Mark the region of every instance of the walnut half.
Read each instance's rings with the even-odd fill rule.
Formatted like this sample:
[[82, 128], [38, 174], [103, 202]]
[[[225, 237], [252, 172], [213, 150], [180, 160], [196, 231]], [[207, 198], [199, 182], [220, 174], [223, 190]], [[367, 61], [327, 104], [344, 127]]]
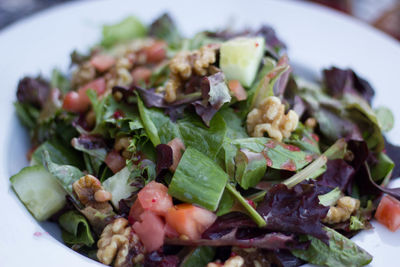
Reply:
[[291, 132], [295, 130], [298, 124], [299, 118], [296, 112], [291, 110], [285, 115], [285, 108], [281, 101], [278, 97], [273, 96], [269, 96], [262, 101], [259, 106], [255, 108], [248, 114], [247, 119], [247, 129], [249, 134], [254, 137], [263, 137], [266, 132], [268, 136], [278, 141], [282, 141], [282, 139], [290, 137]]
[[343, 196], [345, 197], [342, 197], [337, 201], [336, 206], [331, 206], [326, 216], [323, 220], [323, 222], [330, 224], [332, 224], [346, 221], [350, 218], [352, 214], [358, 210], [360, 206], [360, 201], [357, 199], [347, 196]]
[[[165, 92], [165, 101], [169, 102], [173, 102], [177, 99], [178, 91], [184, 82], [190, 78], [193, 74], [195, 75], [204, 76], [210, 73], [210, 68], [213, 63], [215, 63], [217, 51], [219, 48], [219, 44], [210, 44], [200, 48], [200, 49], [189, 52], [190, 51], [183, 51], [176, 54], [170, 61], [169, 66], [171, 73], [169, 79], [166, 83], [164, 88]], [[212, 72], [216, 70], [211, 69]]]
[[108, 201], [111, 200], [111, 193], [104, 190], [102, 186], [100, 181], [95, 177], [91, 175], [85, 175], [78, 180], [73, 183], [73, 188], [81, 203], [85, 206], [89, 206], [99, 210], [103, 210], [106, 208], [108, 209], [109, 204]]

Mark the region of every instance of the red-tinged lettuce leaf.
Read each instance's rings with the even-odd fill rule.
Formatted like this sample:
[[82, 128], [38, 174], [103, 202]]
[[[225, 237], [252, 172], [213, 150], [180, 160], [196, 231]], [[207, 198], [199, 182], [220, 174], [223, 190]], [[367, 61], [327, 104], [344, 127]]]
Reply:
[[320, 204], [318, 196], [328, 192], [329, 190], [322, 189], [314, 184], [309, 184], [301, 183], [290, 189], [283, 184], [274, 185], [267, 193], [264, 200], [258, 205], [257, 210], [264, 218], [267, 224], [266, 228], [277, 231], [289, 232], [299, 234], [308, 234], [326, 242], [328, 242], [328, 237], [326, 233], [323, 229], [323, 225], [321, 221], [326, 215], [330, 207], [326, 207]]
[[156, 162], [156, 174], [157, 178], [165, 174], [165, 173], [173, 163], [173, 151], [171, 147], [169, 145], [165, 144], [160, 144], [156, 146], [157, 159]]
[[50, 92], [50, 86], [48, 82], [40, 77], [34, 78], [29, 77], [25, 77], [19, 81], [17, 91], [17, 98], [20, 103], [30, 104], [38, 108], [42, 108], [46, 101]]
[[360, 95], [362, 97], [370, 104], [375, 93], [373, 89], [369, 83], [365, 80], [358, 76], [353, 70], [349, 69], [340, 69], [336, 67], [332, 67], [331, 69], [326, 69], [323, 71], [324, 79], [325, 84], [330, 95], [336, 97], [342, 97], [344, 94], [351, 93]]
[[222, 107], [224, 103], [230, 102], [231, 98], [228, 87], [227, 87], [224, 74], [221, 72], [212, 75], [204, 78], [201, 87], [203, 99], [202, 101], [199, 100], [193, 103], [196, 112], [202, 119], [204, 123], [208, 126], [211, 120], [217, 111]]
[[353, 176], [354, 176], [355, 172], [354, 168], [343, 160], [341, 159], [337, 159], [333, 160], [329, 160], [327, 163], [327, 169], [324, 174], [319, 177], [316, 181], [318, 185], [325, 186], [333, 189], [337, 187], [342, 191], [343, 191], [351, 184]]

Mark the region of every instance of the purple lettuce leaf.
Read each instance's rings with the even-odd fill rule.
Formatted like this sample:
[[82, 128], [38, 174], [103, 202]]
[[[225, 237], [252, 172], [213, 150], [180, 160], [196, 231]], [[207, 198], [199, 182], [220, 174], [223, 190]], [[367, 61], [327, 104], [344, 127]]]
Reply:
[[154, 252], [147, 254], [144, 261], [144, 266], [149, 267], [177, 267], [179, 264], [179, 260], [178, 256], [172, 255], [165, 255], [161, 252], [159, 251], [154, 251]]
[[278, 249], [298, 249], [302, 250], [307, 249], [308, 243], [300, 243], [296, 240], [294, 235], [288, 235], [274, 232], [270, 233], [264, 232], [250, 238], [240, 237], [237, 236], [239, 231], [238, 228], [234, 228], [226, 234], [221, 236], [219, 239], [209, 239], [187, 240], [183, 240], [178, 238], [172, 239], [166, 239], [166, 244], [174, 245], [191, 246], [216, 246], [214, 247], [224, 246], [254, 247], [273, 250]]
[[202, 239], [196, 240], [167, 239], [166, 244], [193, 246], [229, 246], [250, 247], [254, 247], [268, 249], [289, 249], [291, 248], [306, 249], [309, 243], [299, 243], [294, 235], [289, 235], [275, 232], [271, 232], [267, 229], [260, 229], [250, 218], [243, 214], [238, 212], [233, 212], [219, 217], [214, 224], [207, 229], [202, 235]]
[[50, 92], [50, 84], [45, 80], [40, 77], [34, 78], [29, 77], [25, 77], [19, 81], [17, 91], [17, 98], [20, 103], [30, 104], [38, 108], [42, 108], [45, 104], [47, 99]]
[[213, 32], [206, 32], [207, 36], [212, 38], [216, 38], [222, 40], [226, 40], [242, 36], [260, 36], [264, 38], [266, 44], [266, 48], [267, 52], [277, 59], [281, 56], [280, 55], [286, 51], [286, 45], [280, 40], [276, 34], [275, 30], [271, 27], [267, 25], [263, 25], [257, 30], [246, 29], [241, 31], [233, 31], [230, 29], [226, 29], [221, 31]]
[[200, 88], [202, 93], [203, 100], [198, 100], [192, 104], [195, 108], [196, 114], [198, 114], [206, 125], [209, 126], [211, 120], [218, 110], [222, 107], [225, 102], [230, 102], [231, 98], [228, 87], [227, 87], [224, 74], [221, 72], [203, 78]]
[[325, 242], [329, 240], [328, 236], [324, 230], [321, 221], [326, 215], [329, 209], [319, 203], [318, 195], [328, 192], [327, 188], [319, 187], [314, 184], [309, 184], [301, 183], [290, 189], [283, 184], [279, 184], [275, 185], [269, 190], [264, 199], [257, 208], [257, 210], [264, 218], [267, 224], [266, 228], [271, 230], [311, 235]]
[[354, 177], [355, 172], [354, 168], [343, 160], [341, 159], [337, 159], [333, 160], [329, 160], [327, 164], [327, 169], [324, 174], [319, 177], [316, 181], [317, 185], [325, 186], [333, 189], [337, 187], [342, 191], [346, 189], [352, 181], [353, 175]]
[[173, 163], [173, 151], [171, 147], [169, 145], [165, 144], [160, 144], [156, 146], [157, 161], [156, 159], [156, 176], [157, 178], [165, 174], [165, 173]]
[[369, 83], [365, 80], [357, 75], [353, 70], [349, 69], [340, 69], [336, 67], [332, 67], [331, 69], [326, 69], [323, 71], [324, 79], [325, 84], [330, 95], [336, 97], [340, 97], [347, 93], [352, 93], [357, 94], [361, 96], [370, 104], [375, 93], [373, 89]]

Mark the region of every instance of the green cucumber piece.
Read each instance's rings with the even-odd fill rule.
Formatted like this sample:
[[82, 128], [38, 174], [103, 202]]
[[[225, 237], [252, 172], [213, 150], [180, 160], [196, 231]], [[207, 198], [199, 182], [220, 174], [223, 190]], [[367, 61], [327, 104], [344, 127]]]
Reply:
[[182, 201], [199, 205], [214, 212], [217, 209], [229, 176], [212, 160], [194, 148], [188, 147], [184, 153], [177, 168], [170, 184], [168, 193], [172, 196]]
[[128, 168], [129, 167], [125, 167], [114, 175], [103, 182], [103, 186], [105, 190], [111, 193], [112, 197], [111, 201], [114, 207], [117, 209], [119, 208], [119, 201], [122, 199], [128, 198], [134, 192], [138, 190], [138, 188], [130, 185], [132, 183], [132, 179], [130, 179], [130, 175], [131, 173]]
[[11, 177], [10, 180], [13, 188], [20, 199], [37, 220], [42, 221], [47, 219], [56, 212], [60, 210], [65, 204], [65, 199], [66, 193], [62, 187], [57, 182], [51, 174], [41, 165], [37, 165], [35, 166], [25, 167], [17, 174]]
[[220, 49], [220, 67], [228, 80], [238, 80], [243, 86], [247, 87], [251, 86], [255, 78], [264, 53], [265, 42], [262, 37], [255, 37], [251, 38], [239, 37], [223, 43]]

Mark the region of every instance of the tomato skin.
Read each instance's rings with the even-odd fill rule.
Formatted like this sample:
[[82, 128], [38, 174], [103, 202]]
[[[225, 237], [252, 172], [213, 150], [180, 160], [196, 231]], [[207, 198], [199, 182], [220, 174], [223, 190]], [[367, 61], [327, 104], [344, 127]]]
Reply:
[[82, 100], [80, 100], [90, 106], [90, 100], [86, 93], [88, 91], [87, 90], [91, 89], [95, 91], [96, 92], [98, 96], [103, 94], [106, 90], [106, 83], [104, 78], [99, 78], [95, 80], [90, 82], [77, 90]]
[[400, 201], [390, 196], [385, 195], [381, 200], [379, 204], [375, 214], [375, 218], [382, 224], [386, 226], [390, 231], [394, 232], [399, 229], [400, 229]]
[[229, 89], [234, 95], [238, 101], [242, 101], [247, 99], [247, 93], [245, 89], [242, 86], [238, 80], [230, 80], [228, 83], [228, 87]]
[[164, 243], [165, 231], [164, 229], [165, 227], [164, 223], [161, 218], [150, 211], [144, 211], [140, 216], [141, 223], [138, 221], [134, 223], [132, 227], [135, 232], [139, 237], [145, 248], [147, 252], [151, 252], [159, 249]]
[[152, 181], [145, 186], [138, 194], [138, 200], [141, 204], [144, 210], [149, 210], [153, 212], [158, 215], [165, 216], [167, 212], [173, 205], [172, 201], [172, 197], [168, 193], [168, 188], [162, 184]]
[[70, 91], [65, 95], [62, 108], [67, 111], [71, 112], [75, 112], [78, 113], [86, 111], [88, 107], [85, 103], [82, 103], [80, 95], [75, 91]]
[[156, 41], [151, 45], [147, 47], [144, 48], [143, 51], [146, 56], [147, 62], [150, 63], [158, 63], [165, 59], [166, 57], [166, 43], [163, 41]]
[[108, 153], [105, 159], [105, 162], [108, 167], [115, 173], [119, 171], [124, 168], [126, 164], [126, 160], [122, 157], [118, 151], [114, 150], [112, 150], [112, 151]]
[[113, 66], [115, 64], [116, 60], [112, 56], [104, 54], [100, 54], [93, 56], [90, 60], [90, 64], [94, 66], [99, 72], [103, 72], [107, 70]]
[[135, 85], [139, 85], [144, 82], [147, 84], [149, 81], [152, 73], [150, 69], [145, 67], [136, 67], [131, 73], [132, 78]]
[[175, 206], [169, 209], [166, 216], [166, 220], [167, 224], [177, 231], [181, 235], [186, 235], [189, 239], [194, 240], [200, 239], [203, 232], [214, 223], [217, 217], [214, 213], [205, 209], [195, 206], [191, 204], [184, 203]]
[[71, 91], [66, 94], [63, 101], [63, 109], [67, 111], [72, 112], [81, 113], [86, 111], [89, 107], [91, 102], [89, 98], [86, 93], [87, 90], [92, 89], [96, 91], [98, 95], [102, 95], [106, 89], [106, 84], [104, 78], [100, 78], [93, 81], [78, 89], [78, 91]]
[[173, 163], [170, 167], [169, 169], [174, 173], [179, 163], [183, 153], [181, 152], [185, 150], [185, 146], [180, 138], [174, 138], [174, 139], [168, 142], [167, 145], [168, 145], [172, 148], [173, 154]]

